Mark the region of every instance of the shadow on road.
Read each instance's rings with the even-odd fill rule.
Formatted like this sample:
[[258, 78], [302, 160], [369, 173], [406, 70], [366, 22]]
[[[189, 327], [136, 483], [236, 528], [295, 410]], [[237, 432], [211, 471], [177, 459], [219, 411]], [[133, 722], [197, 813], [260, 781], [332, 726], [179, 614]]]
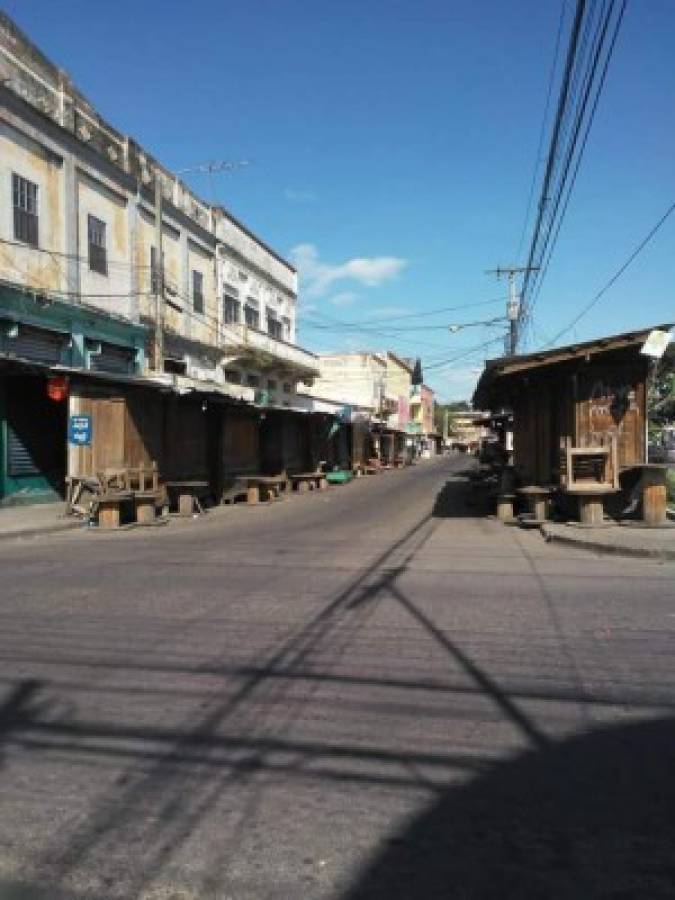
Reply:
[[[36, 865], [40, 883], [54, 885], [50, 895], [28, 885], [0, 885], [0, 899], [57, 898], [83, 877], [99, 897], [141, 897], [210, 816], [213, 821], [230, 802], [237, 811], [237, 825], [220, 843], [196, 896], [223, 896], [223, 884], [243, 836], [257, 815], [264, 815], [265, 775], [286, 781], [359, 785], [366, 804], [368, 787], [429, 792], [431, 806], [390, 841], [345, 896], [345, 900], [377, 898], [614, 898], [673, 896], [675, 862], [669, 862], [674, 834], [675, 728], [671, 719], [594, 733], [562, 743], [552, 742], [534, 716], [530, 700], [592, 704], [602, 699], [550, 684], [514, 685], [488, 672], [462, 645], [460, 635], [438, 625], [424, 596], [416, 604], [404, 590], [405, 572], [439, 526], [433, 517], [476, 514], [466, 502], [470, 487], [465, 479], [450, 478], [437, 498], [432, 515], [426, 514], [301, 624], [246, 666], [235, 666], [217, 656], [192, 670], [163, 659], [157, 671], [222, 676], [222, 690], [195, 699], [184, 718], [139, 723], [131, 714], [107, 721], [105, 701], [94, 719], [83, 718], [56, 693], [56, 686], [31, 680], [15, 683], [0, 714], [0, 737], [6, 748], [43, 760], [51, 754], [70, 763], [122, 770], [99, 792], [73, 827], [54, 834]], [[431, 690], [438, 696], [462, 693], [489, 700], [496, 714], [509, 722], [531, 749], [515, 761], [495, 764], [490, 747], [482, 757], [450, 742], [447, 748], [415, 742], [408, 746], [392, 746], [385, 731], [367, 740], [299, 736], [293, 728], [322, 684], [393, 687], [410, 692], [409, 708], [423, 727], [423, 710], [416, 698]], [[448, 680], [429, 682], [340, 669], [341, 661], [382, 603], [394, 604], [413, 634], [421, 630], [448, 663]], [[129, 659], [122, 664], [129, 672], [154, 671], [158, 664]], [[127, 687], [108, 684], [99, 685], [102, 692], [118, 690], [111, 708], [116, 709]], [[449, 791], [443, 787], [459, 774], [472, 781]], [[426, 767], [433, 777], [424, 779], [417, 768]]]
[[483, 517], [490, 512], [490, 498], [486, 489], [480, 484], [472, 481], [471, 476], [476, 468], [472, 467], [453, 473], [452, 477], [447, 481], [436, 497], [432, 512], [433, 518], [466, 518]]
[[675, 720], [669, 718], [598, 730], [526, 753], [472, 780], [468, 785], [449, 790], [401, 832], [391, 835], [378, 856], [343, 896], [343, 900], [462, 898], [468, 900], [547, 898], [551, 900], [667, 898], [675, 897]]

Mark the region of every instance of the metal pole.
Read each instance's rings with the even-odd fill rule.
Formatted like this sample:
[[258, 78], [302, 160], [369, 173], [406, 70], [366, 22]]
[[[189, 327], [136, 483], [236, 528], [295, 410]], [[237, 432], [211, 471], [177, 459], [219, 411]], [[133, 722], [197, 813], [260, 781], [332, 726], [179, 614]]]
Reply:
[[162, 237], [162, 192], [160, 175], [156, 171], [155, 176], [155, 237], [156, 250], [155, 255], [155, 270], [152, 274], [153, 278], [156, 304], [155, 313], [155, 371], [163, 373], [164, 349], [164, 283]]

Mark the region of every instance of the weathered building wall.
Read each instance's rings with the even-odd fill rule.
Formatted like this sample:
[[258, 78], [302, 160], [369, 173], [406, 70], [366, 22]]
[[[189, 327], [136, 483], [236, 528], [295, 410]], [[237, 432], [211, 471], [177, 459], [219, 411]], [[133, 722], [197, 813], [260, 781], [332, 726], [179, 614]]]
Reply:
[[[0, 13], [0, 89], [4, 100], [0, 136], [0, 238], [14, 241], [11, 174], [15, 170], [38, 186], [39, 216], [39, 248], [4, 246], [0, 252], [0, 278], [43, 290], [69, 291], [74, 300], [80, 297], [111, 313], [153, 323], [157, 308], [152, 292], [151, 249], [155, 242], [154, 185], [157, 179], [162, 193], [164, 270], [166, 290], [163, 316], [167, 332], [188, 341], [182, 348], [174, 341], [174, 351], [197, 378], [223, 382], [223, 370], [197, 346], [222, 349], [227, 360], [226, 335], [220, 334], [222, 284], [233, 277], [241, 292], [242, 308], [249, 296], [258, 304], [261, 332], [267, 332], [267, 310], [273, 311], [283, 330], [278, 338], [291, 344], [295, 341], [297, 278], [294, 268], [222, 208], [205, 204], [180, 180], [131, 139], [112, 128], [60, 70], [4, 14]], [[88, 263], [88, 215], [106, 224], [107, 273], [93, 272]], [[193, 274], [196, 270], [203, 278], [203, 310], [193, 296]], [[231, 358], [239, 359], [239, 341], [234, 339]], [[289, 379], [289, 360], [284, 359], [285, 379]], [[216, 264], [216, 247], [221, 246], [222, 260]], [[254, 356], [245, 361], [255, 370], [257, 361]]]
[[[110, 313], [134, 319], [137, 313], [137, 305], [133, 296], [132, 260], [129, 230], [129, 199], [123, 190], [100, 177], [93, 177], [77, 166], [76, 177], [75, 201], [77, 212], [78, 291], [93, 305]], [[107, 271], [103, 275], [89, 266], [88, 224], [90, 215], [105, 223], [106, 241]], [[74, 198], [67, 198], [68, 203]]]
[[389, 425], [394, 428], [405, 429], [409, 420], [410, 412], [409, 402], [411, 393], [412, 381], [412, 368], [392, 352], [387, 352], [386, 357], [386, 392], [388, 397], [397, 397], [397, 412], [389, 416]]
[[[68, 250], [65, 237], [65, 205], [63, 157], [53, 152], [44, 143], [38, 142], [10, 124], [0, 119], [0, 237], [3, 242], [0, 246], [0, 278], [16, 283], [58, 292], [67, 290], [67, 267], [63, 256]], [[38, 186], [38, 229], [40, 246], [53, 251], [54, 255], [37, 252], [29, 246], [17, 244], [14, 232], [14, 217], [12, 197], [13, 172]]]
[[320, 375], [307, 392], [313, 396], [347, 404], [365, 407], [375, 412], [379, 412], [380, 405], [385, 393], [387, 369], [385, 361], [380, 354], [366, 353], [353, 353], [349, 354], [323, 354], [319, 356]]

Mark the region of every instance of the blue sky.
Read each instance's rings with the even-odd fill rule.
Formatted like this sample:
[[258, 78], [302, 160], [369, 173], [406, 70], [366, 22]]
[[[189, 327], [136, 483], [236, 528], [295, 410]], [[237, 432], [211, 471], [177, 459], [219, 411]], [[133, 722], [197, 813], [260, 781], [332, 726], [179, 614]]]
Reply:
[[[53, 60], [64, 67], [101, 113], [176, 170], [216, 159], [251, 160], [251, 165], [232, 174], [188, 178], [196, 191], [225, 205], [279, 251], [297, 261], [303, 273], [299, 341], [314, 350], [392, 348], [430, 364], [458, 356], [495, 336], [496, 330], [477, 326], [454, 334], [442, 328], [412, 329], [488, 319], [503, 313], [502, 301], [418, 319], [395, 319], [401, 315], [501, 298], [506, 288], [484, 274], [486, 269], [515, 260], [530, 186], [562, 0], [358, 0], [249, 0], [245, 2], [127, 2], [97, 5], [86, 0], [5, 0], [4, 8]], [[628, 9], [572, 201], [537, 309], [533, 344], [542, 343], [567, 324], [618, 267], [674, 199], [675, 1], [630, 0]], [[573, 341], [675, 318], [675, 216], [618, 283], [568, 337]], [[445, 400], [469, 396], [486, 351], [475, 352], [444, 368], [428, 369], [427, 380]]]

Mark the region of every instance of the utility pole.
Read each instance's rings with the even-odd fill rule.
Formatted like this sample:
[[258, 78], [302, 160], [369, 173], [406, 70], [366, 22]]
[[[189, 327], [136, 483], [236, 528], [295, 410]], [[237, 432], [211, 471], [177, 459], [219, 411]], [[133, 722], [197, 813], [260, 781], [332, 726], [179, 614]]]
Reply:
[[531, 271], [538, 271], [539, 267], [529, 266], [522, 267], [506, 266], [487, 271], [486, 274], [494, 274], [498, 279], [505, 275], [509, 278], [509, 297], [507, 303], [507, 317], [509, 321], [509, 332], [508, 355], [515, 355], [517, 350], [519, 336], [518, 327], [521, 317], [521, 312], [520, 299], [516, 290], [515, 277], [518, 274], [522, 274]]
[[155, 297], [155, 330], [154, 353], [154, 368], [156, 372], [163, 373], [164, 349], [164, 281], [162, 239], [162, 190], [160, 173], [155, 171], [155, 196], [154, 200], [155, 226], [155, 265], [152, 274]]

